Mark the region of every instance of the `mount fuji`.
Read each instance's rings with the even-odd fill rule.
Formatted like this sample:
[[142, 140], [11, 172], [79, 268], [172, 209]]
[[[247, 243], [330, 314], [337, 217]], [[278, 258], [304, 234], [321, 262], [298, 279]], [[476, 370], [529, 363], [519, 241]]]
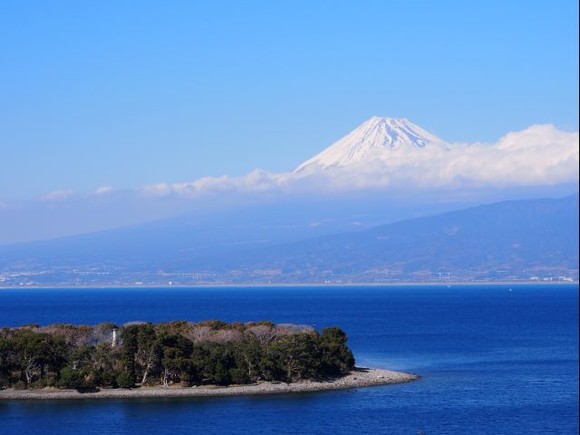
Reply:
[[435, 147], [444, 148], [447, 144], [442, 139], [404, 118], [394, 118], [374, 116], [362, 124], [345, 136], [315, 156], [298, 166], [293, 172], [301, 173], [324, 169], [342, 168], [380, 161], [385, 161], [405, 153]]

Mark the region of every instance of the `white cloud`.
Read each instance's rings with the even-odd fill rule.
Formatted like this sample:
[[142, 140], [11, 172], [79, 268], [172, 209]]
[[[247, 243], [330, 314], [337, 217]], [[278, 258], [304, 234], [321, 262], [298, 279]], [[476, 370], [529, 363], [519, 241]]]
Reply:
[[[327, 187], [331, 186], [336, 189], [393, 188], [411, 188], [425, 190], [436, 188], [458, 189], [468, 187], [495, 188], [533, 186], [545, 186], [578, 182], [579, 153], [578, 148], [579, 138], [578, 133], [561, 132], [551, 125], [536, 125], [519, 132], [508, 133], [495, 144], [452, 144], [419, 149], [401, 149], [390, 152], [386, 158], [351, 166], [346, 168], [331, 168], [325, 171]], [[320, 177], [320, 173], [311, 173], [307, 175], [313, 180]]]
[[[138, 189], [140, 195], [149, 198], [172, 197], [188, 199], [219, 193], [284, 193], [335, 192], [374, 189], [410, 190], [427, 191], [434, 189], [459, 190], [463, 188], [496, 188], [546, 186], [578, 182], [579, 148], [579, 136], [577, 132], [563, 132], [550, 125], [534, 125], [522, 131], [508, 133], [495, 144], [476, 143], [470, 144], [444, 144], [421, 148], [401, 148], [392, 150], [380, 158], [343, 167], [298, 172], [272, 173], [257, 169], [242, 177], [206, 177], [182, 183], [160, 183], [148, 185]], [[58, 190], [48, 194], [42, 199], [52, 201], [63, 200], [72, 196], [74, 192], [70, 190]], [[96, 196], [117, 192], [108, 186], [101, 186], [92, 193]]]
[[282, 189], [287, 183], [286, 181], [290, 175], [285, 173], [279, 174], [271, 173], [260, 170], [255, 170], [244, 176], [238, 177], [219, 176], [221, 177], [205, 177], [192, 181], [180, 183], [161, 183], [145, 186], [140, 190], [145, 196], [156, 197], [175, 195], [186, 197], [194, 197], [211, 193], [230, 192], [240, 192], [244, 193], [261, 192], [268, 192]]
[[104, 195], [113, 192], [113, 188], [109, 186], [102, 186], [98, 188], [94, 191], [95, 196], [96, 195]]
[[464, 180], [477, 185], [495, 187], [549, 185], [578, 181], [579, 152], [578, 148], [579, 138], [578, 133], [561, 132], [551, 125], [534, 125], [522, 131], [507, 134], [494, 145], [476, 144], [465, 146], [455, 145], [449, 151], [449, 155], [443, 155], [437, 162], [441, 167], [441, 174], [456, 181]]
[[55, 190], [43, 196], [42, 199], [46, 201], [61, 201], [67, 199], [68, 199], [74, 195], [76, 193], [72, 190]]
[[579, 153], [578, 148], [579, 136], [577, 132], [565, 132], [557, 130], [553, 125], [534, 125], [522, 131], [509, 133], [494, 144], [452, 144], [415, 149], [399, 149], [390, 151], [388, 157], [344, 167], [287, 173], [271, 173], [257, 169], [242, 177], [208, 177], [188, 182], [171, 184], [163, 183], [144, 187], [143, 192], [150, 196], [178, 195], [185, 197], [193, 197], [213, 192], [261, 193], [266, 192], [307, 192], [312, 191], [329, 192], [387, 188], [428, 190], [432, 189], [491, 188], [542, 186], [578, 182]]
[[150, 197], [160, 197], [169, 195], [173, 193], [173, 189], [171, 184], [167, 183], [159, 183], [155, 184], [147, 185], [138, 190], [145, 196]]

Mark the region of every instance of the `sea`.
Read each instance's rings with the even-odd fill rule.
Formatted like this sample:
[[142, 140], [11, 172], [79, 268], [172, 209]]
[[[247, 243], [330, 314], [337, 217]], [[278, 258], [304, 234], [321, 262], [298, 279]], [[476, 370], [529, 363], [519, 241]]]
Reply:
[[579, 429], [578, 324], [578, 285], [502, 285], [233, 287], [212, 288], [0, 289], [0, 326], [61, 323], [86, 324], [138, 321], [204, 320], [245, 321], [270, 320], [277, 323], [307, 324], [316, 327], [339, 326], [346, 332], [358, 366], [400, 370], [421, 375], [420, 380], [406, 384], [337, 391], [251, 397], [58, 401], [0, 401], [0, 434], [12, 434], [413, 434], [577, 434]]

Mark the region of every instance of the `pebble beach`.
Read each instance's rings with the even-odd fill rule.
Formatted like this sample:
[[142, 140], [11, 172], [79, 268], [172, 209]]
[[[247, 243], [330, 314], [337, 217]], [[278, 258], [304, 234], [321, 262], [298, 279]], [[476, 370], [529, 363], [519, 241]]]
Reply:
[[126, 389], [103, 389], [93, 392], [80, 392], [76, 390], [68, 390], [49, 388], [34, 390], [16, 390], [10, 389], [0, 391], [0, 400], [39, 400], [114, 399], [160, 398], [183, 397], [203, 397], [236, 396], [298, 393], [357, 388], [384, 385], [405, 383], [419, 379], [418, 375], [381, 369], [357, 368], [344, 377], [326, 381], [304, 381], [293, 383], [281, 383], [265, 382], [247, 385], [217, 386], [201, 386], [187, 387], [173, 386], [166, 388], [161, 386]]

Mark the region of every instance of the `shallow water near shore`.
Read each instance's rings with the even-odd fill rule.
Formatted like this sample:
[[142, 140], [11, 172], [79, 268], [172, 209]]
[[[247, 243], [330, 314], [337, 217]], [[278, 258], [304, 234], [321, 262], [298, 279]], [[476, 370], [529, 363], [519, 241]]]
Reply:
[[473, 433], [508, 434], [559, 434], [578, 433], [578, 287], [572, 285], [518, 286], [485, 286], [330, 287], [147, 289], [28, 289], [0, 290], [0, 326], [17, 326], [25, 324], [124, 322], [134, 320], [152, 321], [221, 319], [227, 321], [271, 320], [278, 323], [302, 323], [320, 327], [338, 325], [346, 331], [358, 365], [412, 372], [423, 376], [419, 381], [406, 384], [338, 391], [250, 397], [18, 402], [0, 402], [0, 420], [3, 434], [136, 433], [144, 434], [215, 433], [329, 433], [458, 434]]

